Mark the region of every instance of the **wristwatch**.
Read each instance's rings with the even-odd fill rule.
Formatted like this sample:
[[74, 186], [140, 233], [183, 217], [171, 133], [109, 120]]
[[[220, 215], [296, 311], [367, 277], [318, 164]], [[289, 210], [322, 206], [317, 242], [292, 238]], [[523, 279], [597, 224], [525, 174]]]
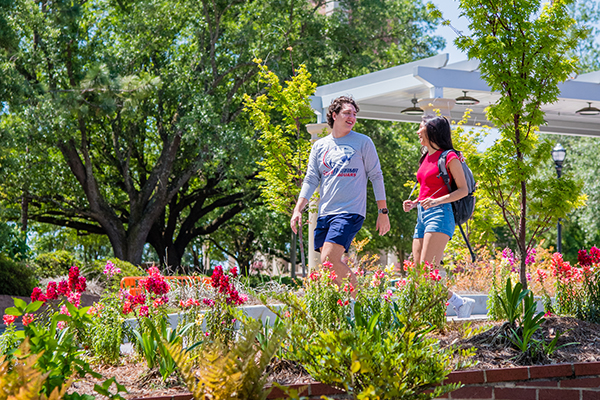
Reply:
[[378, 212], [380, 214], [388, 214], [388, 209], [386, 208], [381, 208], [383, 209], [379, 209]]

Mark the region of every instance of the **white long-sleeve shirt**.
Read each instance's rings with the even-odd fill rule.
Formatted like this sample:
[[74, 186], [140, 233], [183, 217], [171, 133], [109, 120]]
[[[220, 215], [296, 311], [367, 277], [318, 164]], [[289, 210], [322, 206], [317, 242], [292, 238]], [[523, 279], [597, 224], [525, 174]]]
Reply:
[[353, 131], [340, 138], [334, 138], [331, 134], [317, 141], [312, 147], [306, 173], [301, 190], [300, 197], [310, 199], [317, 187], [321, 184], [319, 211], [319, 216], [347, 213], [366, 216], [367, 178], [372, 182], [375, 197], [377, 201], [386, 199], [383, 177], [378, 156], [372, 140], [365, 135]]

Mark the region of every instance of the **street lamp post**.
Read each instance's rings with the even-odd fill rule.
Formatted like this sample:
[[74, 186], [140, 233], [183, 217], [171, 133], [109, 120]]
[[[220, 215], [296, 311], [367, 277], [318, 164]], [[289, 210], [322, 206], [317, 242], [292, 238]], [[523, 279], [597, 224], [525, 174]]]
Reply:
[[[566, 151], [561, 144], [557, 143], [553, 150], [551, 151], [553, 162], [554, 160], [557, 176], [560, 180], [562, 173], [562, 169], [563, 165], [566, 155]], [[557, 252], [562, 254], [561, 237], [561, 218], [559, 218], [557, 225]]]

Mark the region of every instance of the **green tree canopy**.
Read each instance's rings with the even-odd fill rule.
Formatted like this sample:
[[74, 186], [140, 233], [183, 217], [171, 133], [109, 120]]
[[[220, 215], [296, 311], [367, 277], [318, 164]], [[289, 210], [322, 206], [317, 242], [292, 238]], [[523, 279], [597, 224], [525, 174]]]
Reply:
[[289, 47], [298, 62], [305, 62], [318, 84], [322, 84], [430, 55], [443, 43], [426, 35], [435, 21], [428, 17], [421, 3], [407, 0], [345, 1], [330, 15], [323, 13], [325, 2], [294, 1], [287, 3], [266, 1], [232, 2], [154, 0], [112, 1], [55, 1], [13, 0], [0, 2], [0, 99], [3, 103], [0, 124], [2, 155], [0, 194], [3, 202], [12, 209], [11, 219], [33, 220], [109, 236], [115, 256], [138, 264], [141, 260], [145, 243], [151, 243], [163, 263], [177, 266], [188, 244], [198, 236], [209, 235], [244, 209], [255, 206], [258, 150], [255, 133], [241, 115], [244, 92], [252, 97], [262, 94], [257, 81], [258, 69], [251, 59], [259, 56], [278, 76], [290, 77], [293, 70]]
[[583, 35], [569, 15], [568, 4], [573, 1], [559, 0], [548, 3], [537, 0], [512, 0], [488, 1], [460, 0], [461, 11], [470, 21], [471, 36], [460, 36], [455, 42], [460, 49], [467, 51], [469, 57], [479, 59], [481, 74], [492, 90], [501, 94], [501, 98], [487, 109], [487, 117], [500, 130], [501, 138], [483, 154], [475, 159], [480, 189], [498, 206], [517, 245], [521, 260], [520, 278], [523, 286], [527, 286], [525, 263], [526, 254], [538, 235], [581, 203], [581, 183], [567, 176], [562, 179], [545, 179], [537, 170], [545, 167], [550, 156], [551, 142], [538, 140], [537, 128], [543, 121], [542, 105], [555, 102], [559, 93], [558, 85], [576, 71], [577, 60], [569, 55]]

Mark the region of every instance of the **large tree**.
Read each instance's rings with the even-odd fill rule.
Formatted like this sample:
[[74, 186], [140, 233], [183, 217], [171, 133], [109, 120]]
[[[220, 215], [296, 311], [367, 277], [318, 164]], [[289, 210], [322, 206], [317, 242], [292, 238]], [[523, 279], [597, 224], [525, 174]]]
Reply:
[[259, 95], [253, 58], [262, 57], [272, 70], [285, 78], [293, 74], [290, 51], [295, 53], [297, 62], [305, 61], [319, 84], [427, 56], [441, 43], [422, 34], [432, 27], [421, 4], [406, 0], [341, 2], [341, 7], [330, 15], [323, 14], [324, 2], [210, 1], [135, 0], [121, 3], [107, 0], [53, 1], [13, 0], [0, 3], [0, 63], [3, 78], [0, 84], [0, 99], [3, 103], [0, 125], [1, 142], [9, 157], [1, 168], [6, 177], [0, 189], [4, 201], [18, 208], [19, 217], [109, 236], [115, 256], [139, 264], [146, 242], [152, 245], [163, 262], [177, 266], [188, 244], [198, 236], [210, 234], [254, 202], [257, 193], [254, 181], [257, 173], [255, 134], [241, 116], [242, 94]]
[[567, 175], [560, 180], [543, 178], [538, 172], [539, 167], [546, 168], [552, 143], [539, 139], [536, 128], [544, 122], [542, 105], [556, 102], [559, 94], [558, 84], [575, 72], [577, 60], [569, 55], [582, 35], [569, 16], [568, 0], [559, 0], [548, 3], [538, 0], [460, 0], [460, 9], [469, 20], [472, 36], [460, 36], [456, 41], [457, 46], [468, 53], [469, 58], [479, 58], [481, 74], [492, 90], [501, 94], [500, 99], [488, 108], [487, 117], [500, 130], [501, 138], [483, 154], [474, 158], [476, 169], [479, 173], [479, 188], [498, 206], [515, 241], [520, 255], [520, 281], [527, 288], [525, 262], [527, 253], [539, 235], [581, 203], [581, 184]]

